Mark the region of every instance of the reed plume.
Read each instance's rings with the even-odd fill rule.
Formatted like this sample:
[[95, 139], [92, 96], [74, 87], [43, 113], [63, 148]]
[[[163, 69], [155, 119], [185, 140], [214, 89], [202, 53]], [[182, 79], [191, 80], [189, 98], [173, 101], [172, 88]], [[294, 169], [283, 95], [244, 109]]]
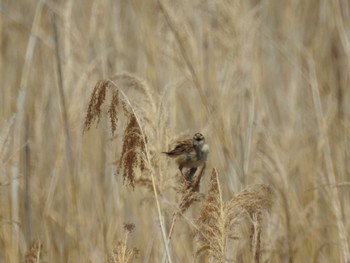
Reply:
[[[136, 173], [139, 171], [144, 172], [147, 170], [146, 159], [146, 148], [147, 138], [145, 134], [141, 129], [141, 125], [139, 117], [137, 116], [133, 106], [129, 101], [124, 92], [119, 88], [115, 82], [120, 79], [124, 80], [128, 80], [128, 86], [134, 87], [138, 91], [146, 92], [142, 85], [137, 85], [138, 81], [129, 74], [123, 73], [112, 78], [98, 81], [93, 90], [84, 123], [84, 131], [88, 131], [94, 122], [99, 123], [102, 117], [103, 105], [107, 103], [107, 108], [105, 114], [109, 117], [110, 129], [112, 136], [116, 131], [118, 126], [118, 122], [121, 114], [125, 119], [126, 125], [123, 132], [123, 143], [116, 173], [122, 175], [124, 181], [133, 188], [135, 187]], [[109, 91], [111, 94], [109, 103], [105, 102], [107, 97]]]
[[261, 253], [261, 223], [264, 212], [271, 211], [273, 192], [270, 186], [261, 184], [251, 186], [240, 192], [228, 202], [224, 202], [222, 198], [220, 186], [218, 182], [218, 172], [213, 168], [211, 175], [211, 185], [197, 221], [198, 228], [197, 231], [197, 237], [199, 244], [196, 255], [205, 254], [212, 258], [218, 262], [223, 262], [227, 261], [227, 248], [229, 239], [237, 239], [235, 231], [239, 228], [242, 218], [248, 214], [252, 224], [251, 239], [251, 252], [255, 262], [259, 262]]
[[25, 263], [36, 263], [45, 262], [43, 258], [44, 258], [44, 247], [42, 242], [39, 238], [35, 238], [31, 243], [30, 246], [25, 255]]
[[[166, 240], [165, 228], [163, 222], [163, 218], [158, 196], [159, 188], [159, 180], [156, 180], [155, 175], [156, 169], [158, 165], [154, 163], [156, 152], [153, 147], [157, 138], [158, 133], [156, 129], [160, 128], [159, 123], [152, 118], [155, 114], [156, 108], [154, 101], [155, 95], [152, 95], [150, 90], [144, 81], [128, 73], [121, 73], [113, 76], [112, 78], [99, 81], [94, 87], [88, 107], [84, 125], [84, 131], [90, 130], [92, 122], [99, 123], [102, 113], [102, 106], [106, 100], [106, 95], [109, 90], [112, 94], [111, 99], [106, 114], [109, 118], [112, 136], [116, 132], [121, 113], [126, 123], [123, 133], [121, 154], [118, 161], [117, 174], [122, 175], [123, 181], [134, 189], [136, 182], [152, 190], [155, 198], [159, 222], [168, 260], [171, 261], [169, 249]], [[128, 89], [141, 95], [131, 103], [124, 91]], [[152, 140], [153, 144], [148, 141], [147, 133], [152, 135]]]
[[128, 248], [128, 239], [130, 235], [133, 231], [135, 227], [135, 225], [128, 223], [124, 225], [124, 236], [123, 240], [119, 240], [117, 244], [113, 249], [108, 258], [108, 263], [129, 263], [133, 261], [137, 256], [139, 252], [139, 250], [135, 248]]

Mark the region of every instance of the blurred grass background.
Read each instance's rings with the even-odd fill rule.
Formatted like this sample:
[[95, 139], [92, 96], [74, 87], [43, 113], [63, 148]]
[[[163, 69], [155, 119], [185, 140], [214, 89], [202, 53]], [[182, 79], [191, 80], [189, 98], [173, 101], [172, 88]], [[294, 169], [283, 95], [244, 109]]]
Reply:
[[[347, 0], [322, 0], [170, 1], [122, 1], [100, 0], [34, 1], [0, 0], [0, 262], [22, 262], [33, 239], [37, 237], [43, 242], [46, 262], [105, 262], [113, 247], [124, 237], [123, 223], [135, 223], [135, 229], [129, 238], [129, 246], [140, 250], [135, 262], [161, 262], [164, 250], [153, 194], [142, 187], [131, 189], [123, 185], [122, 179], [115, 176], [114, 162], [120, 151], [120, 141], [111, 139], [107, 121], [83, 135], [82, 128], [91, 92], [97, 81], [120, 72], [128, 72], [146, 81], [154, 96], [157, 113], [165, 106], [167, 115], [160, 126], [158, 140], [152, 142], [158, 152], [168, 149], [169, 142], [179, 134], [193, 134], [199, 130], [204, 134], [211, 148], [208, 166], [218, 168], [224, 200], [228, 200], [247, 185], [258, 183], [271, 184], [280, 194], [263, 235], [263, 258], [268, 262], [349, 262], [350, 208], [348, 204], [350, 180], [350, 124], [349, 58], [350, 10]], [[193, 262], [203, 260], [194, 257], [195, 245], [191, 231], [198, 214], [196, 207], [191, 207], [177, 224], [171, 242], [173, 262]], [[175, 184], [176, 167], [169, 164], [157, 178], [168, 182], [160, 185], [161, 207], [166, 223], [177, 206], [178, 194], [172, 189]], [[249, 247], [243, 240], [230, 262], [250, 262]], [[128, 90], [130, 103], [137, 103], [140, 95]], [[164, 157], [159, 156], [160, 162], [167, 163]], [[154, 122], [161, 118], [156, 113]]]

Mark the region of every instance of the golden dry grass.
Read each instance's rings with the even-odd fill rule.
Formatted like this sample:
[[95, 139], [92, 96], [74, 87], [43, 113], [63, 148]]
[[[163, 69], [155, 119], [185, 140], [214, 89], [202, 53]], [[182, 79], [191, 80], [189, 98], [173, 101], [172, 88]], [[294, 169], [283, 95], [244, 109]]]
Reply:
[[[0, 8], [0, 262], [331, 262], [349, 262], [350, 210], [348, 203], [350, 196], [350, 78], [350, 5], [346, 0], [319, 0], [175, 1], [161, 0], [101, 1], [79, 0], [55, 1], [41, 0], [35, 1], [1, 0]], [[191, 136], [198, 131], [204, 133], [211, 150], [205, 169], [198, 171], [191, 185], [183, 185], [176, 166], [161, 154], [175, 139], [186, 134]]]

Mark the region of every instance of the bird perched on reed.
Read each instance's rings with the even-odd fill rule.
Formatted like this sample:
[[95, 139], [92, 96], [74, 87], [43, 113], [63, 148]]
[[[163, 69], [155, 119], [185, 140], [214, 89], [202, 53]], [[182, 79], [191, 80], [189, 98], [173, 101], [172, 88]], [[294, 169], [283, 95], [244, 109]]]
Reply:
[[[192, 139], [181, 140], [176, 142], [175, 147], [171, 150], [167, 152], [162, 152], [170, 156], [168, 157], [174, 158], [176, 162], [181, 173], [187, 181], [191, 181], [192, 177], [195, 173], [198, 167], [205, 163], [207, 159], [209, 151], [209, 146], [206, 144], [204, 136], [200, 133], [196, 133]], [[191, 168], [186, 178], [182, 171], [182, 170], [184, 168]]]

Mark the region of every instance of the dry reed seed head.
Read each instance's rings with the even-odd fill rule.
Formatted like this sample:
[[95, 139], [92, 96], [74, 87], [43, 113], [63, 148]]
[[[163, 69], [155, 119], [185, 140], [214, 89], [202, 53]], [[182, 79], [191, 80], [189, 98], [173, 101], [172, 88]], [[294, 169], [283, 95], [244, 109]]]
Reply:
[[215, 221], [219, 215], [220, 211], [219, 205], [220, 199], [220, 198], [217, 180], [217, 173], [216, 169], [212, 169], [210, 180], [210, 188], [207, 195], [205, 202], [202, 207], [199, 217], [198, 222], [203, 223], [207, 223], [213, 220]]
[[145, 152], [145, 143], [141, 131], [140, 127], [135, 115], [131, 114], [129, 119], [128, 124], [124, 132], [123, 146], [121, 155], [120, 160], [120, 165], [118, 171], [119, 175], [121, 173], [125, 182], [126, 182], [133, 188], [135, 187], [135, 183], [136, 169], [145, 170], [146, 166], [143, 156]]
[[[112, 135], [114, 134], [117, 128], [118, 119], [118, 106], [122, 109], [127, 121], [127, 125], [124, 131], [123, 138], [123, 145], [120, 160], [118, 161], [119, 165], [117, 169], [117, 173], [122, 175], [125, 182], [134, 188], [135, 186], [135, 177], [136, 169], [145, 170], [147, 161], [146, 160], [145, 145], [148, 141], [146, 136], [142, 133], [140, 125], [131, 106], [126, 103], [122, 97], [120, 97], [120, 92], [117, 86], [109, 79], [101, 80], [96, 84], [92, 93], [85, 120], [84, 127], [84, 131], [89, 130], [93, 122], [97, 119], [97, 124], [100, 120], [102, 112], [102, 105], [106, 99], [106, 95], [109, 89], [113, 88], [111, 100], [106, 113], [110, 121]], [[131, 76], [122, 74], [118, 77], [128, 79], [129, 84], [139, 88], [145, 92], [146, 86], [139, 80]]]
[[31, 244], [28, 250], [25, 255], [25, 262], [28, 263], [40, 263], [43, 258], [44, 254], [43, 250], [44, 248], [43, 244], [39, 238], [35, 238], [31, 243]]
[[108, 263], [127, 263], [131, 262], [138, 256], [139, 252], [139, 250], [135, 248], [128, 249], [125, 243], [121, 241], [118, 241], [117, 245], [114, 247], [108, 258]]
[[138, 249], [134, 248], [129, 249], [127, 246], [128, 239], [128, 235], [134, 230], [135, 226], [134, 224], [130, 223], [125, 223], [124, 226], [125, 235], [123, 240], [119, 240], [117, 244], [113, 249], [110, 255], [109, 254], [108, 262], [113, 263], [123, 263], [132, 262], [133, 259], [138, 255], [139, 251]]
[[193, 190], [193, 188], [189, 188], [184, 192], [183, 192], [179, 206], [180, 212], [183, 213], [195, 202], [197, 201], [201, 201], [203, 198], [203, 194], [199, 193], [198, 192]]
[[84, 127], [84, 131], [86, 131], [90, 129], [91, 128], [91, 124], [97, 119], [97, 124], [100, 120], [101, 116], [101, 107], [105, 100], [107, 91], [111, 83], [107, 80], [101, 80], [99, 81], [98, 81], [94, 88], [93, 92], [92, 92], [90, 101], [85, 119]]
[[[273, 191], [270, 186], [261, 184], [251, 186], [238, 194], [230, 201], [224, 204], [220, 198], [219, 186], [217, 179], [217, 173], [214, 168], [211, 175], [211, 185], [205, 202], [202, 208], [199, 218], [197, 222], [198, 226], [198, 231], [197, 235], [199, 242], [199, 246], [196, 253], [197, 255], [206, 252], [212, 257], [219, 262], [224, 262], [225, 258], [226, 240], [231, 237], [233, 227], [242, 211], [245, 211], [249, 214], [253, 224], [261, 221], [263, 210], [269, 211], [271, 209], [273, 197]], [[254, 232], [251, 232], [251, 235], [258, 238], [255, 248], [255, 252], [261, 250], [256, 250], [256, 248], [260, 248], [260, 232], [257, 236], [255, 230], [260, 231], [260, 230], [259, 225], [258, 228], [253, 228]]]
[[275, 195], [273, 190], [271, 186], [263, 184], [258, 184], [250, 186], [236, 195], [228, 204], [229, 209], [234, 212], [239, 213], [242, 209], [246, 211], [251, 217], [254, 213], [258, 213], [262, 211], [270, 211], [273, 204], [273, 200]]
[[212, 169], [210, 180], [210, 188], [208, 192], [207, 203], [211, 203], [218, 202], [220, 197], [219, 196], [219, 187], [217, 179], [218, 174], [216, 169]]
[[199, 245], [196, 251], [196, 255], [204, 253], [208, 253], [209, 256], [213, 258], [218, 262], [224, 262], [225, 254], [224, 256], [225, 245], [226, 239], [229, 234], [226, 230], [226, 223], [221, 221], [225, 220], [225, 209], [221, 209], [222, 200], [220, 200], [220, 196], [219, 187], [217, 179], [218, 175], [216, 169], [213, 169], [211, 173], [210, 184], [210, 188], [208, 192], [207, 197], [201, 209], [199, 217], [197, 221], [198, 228], [197, 233], [198, 243]]
[[[135, 185], [138, 185], [143, 186], [149, 190], [150, 192], [154, 191], [153, 184], [152, 185], [152, 180], [150, 178], [140, 177], [141, 178], [136, 178], [135, 181]], [[157, 183], [156, 184], [156, 188], [158, 193], [161, 195], [162, 191], [160, 191], [160, 190]]]
[[124, 230], [130, 233], [135, 229], [135, 225], [131, 223], [125, 223], [124, 226]]
[[113, 135], [117, 128], [118, 117], [117, 110], [119, 103], [119, 91], [117, 90], [113, 92], [113, 94], [112, 98], [108, 111], [108, 115], [110, 120], [111, 126], [111, 131], [112, 135]]
[[154, 99], [154, 95], [152, 91], [144, 80], [127, 72], [122, 72], [111, 77], [111, 79], [116, 80], [120, 80], [124, 81], [123, 86], [134, 89], [136, 91], [143, 93], [144, 96], [140, 97], [144, 98], [147, 103], [154, 109], [156, 108], [155, 106]]

